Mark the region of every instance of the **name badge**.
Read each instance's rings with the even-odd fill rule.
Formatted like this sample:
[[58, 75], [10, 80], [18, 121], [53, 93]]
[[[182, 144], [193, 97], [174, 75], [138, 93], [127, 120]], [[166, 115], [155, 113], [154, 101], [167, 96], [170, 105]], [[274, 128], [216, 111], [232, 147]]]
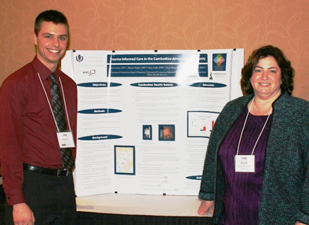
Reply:
[[70, 132], [57, 132], [57, 135], [60, 148], [74, 148], [75, 146], [72, 132], [68, 131]]
[[255, 156], [253, 155], [235, 155], [235, 172], [251, 172], [249, 173], [255, 172]]

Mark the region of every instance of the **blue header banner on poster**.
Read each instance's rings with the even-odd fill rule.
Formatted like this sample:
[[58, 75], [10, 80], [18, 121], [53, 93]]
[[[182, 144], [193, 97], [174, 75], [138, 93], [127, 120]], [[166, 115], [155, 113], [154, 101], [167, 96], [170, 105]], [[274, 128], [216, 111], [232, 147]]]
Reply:
[[107, 75], [111, 77], [176, 77], [180, 69], [184, 67], [190, 67], [195, 68], [198, 64], [198, 72], [197, 72], [200, 77], [208, 77], [208, 55], [200, 53], [192, 53], [190, 54], [121, 54], [107, 55]]
[[[187, 59], [191, 54], [190, 55], [184, 54], [135, 54], [129, 55], [131, 54], [122, 55], [116, 54], [114, 55], [107, 55], [107, 62], [115, 64], [119, 63], [123, 64], [124, 63], [153, 63], [180, 63]], [[199, 63], [207, 63], [208, 59], [207, 54], [198, 54], [199, 56]]]
[[113, 87], [117, 87], [122, 85], [123, 84], [108, 82], [110, 83], [106, 82], [91, 82], [93, 83], [87, 82], [89, 83], [80, 83], [76, 85], [79, 87], [87, 87], [100, 88]]

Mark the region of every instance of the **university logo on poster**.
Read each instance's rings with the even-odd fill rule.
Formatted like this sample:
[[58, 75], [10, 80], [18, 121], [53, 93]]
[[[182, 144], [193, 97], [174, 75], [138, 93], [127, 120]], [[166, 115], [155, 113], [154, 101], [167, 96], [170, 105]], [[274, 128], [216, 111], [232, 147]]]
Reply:
[[218, 54], [213, 54], [213, 71], [226, 71], [226, 67], [227, 55], [228, 54], [222, 53]]

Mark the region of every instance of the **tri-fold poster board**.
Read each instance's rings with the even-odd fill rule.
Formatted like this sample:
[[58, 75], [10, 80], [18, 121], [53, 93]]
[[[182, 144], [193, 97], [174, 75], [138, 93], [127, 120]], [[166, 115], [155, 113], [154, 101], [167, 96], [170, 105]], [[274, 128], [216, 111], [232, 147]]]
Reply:
[[69, 50], [62, 61], [62, 70], [75, 80], [78, 88], [78, 112], [77, 149], [76, 167], [74, 175], [76, 194], [80, 196], [114, 193], [123, 193], [161, 195], [198, 195], [208, 140], [217, 117], [226, 103], [232, 99], [241, 96], [240, 81], [241, 70], [244, 62], [244, 49], [218, 49], [216, 50], [149, 50], [133, 51]]

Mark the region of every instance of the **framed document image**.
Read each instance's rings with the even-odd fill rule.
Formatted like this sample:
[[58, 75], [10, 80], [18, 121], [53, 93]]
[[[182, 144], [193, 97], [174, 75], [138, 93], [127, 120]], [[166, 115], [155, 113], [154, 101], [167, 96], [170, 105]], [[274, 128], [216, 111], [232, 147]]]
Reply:
[[115, 168], [114, 166], [115, 172], [114, 170], [115, 174], [131, 175], [135, 175], [135, 146], [125, 146], [115, 145], [114, 148], [114, 162]]

